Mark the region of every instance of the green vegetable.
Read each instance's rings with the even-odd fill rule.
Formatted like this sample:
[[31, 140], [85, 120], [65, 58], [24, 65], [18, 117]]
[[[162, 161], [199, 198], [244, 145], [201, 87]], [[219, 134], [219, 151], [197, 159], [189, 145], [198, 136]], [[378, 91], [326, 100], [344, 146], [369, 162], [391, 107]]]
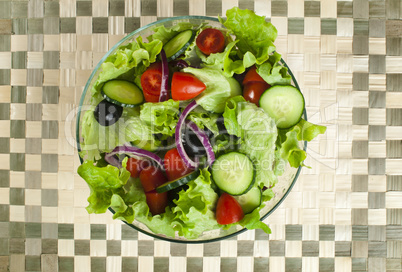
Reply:
[[[148, 43], [144, 43], [141, 36], [136, 39], [136, 40], [129, 44], [120, 48], [112, 55], [107, 58], [101, 66], [101, 71], [92, 91], [97, 93], [104, 82], [114, 79], [128, 79], [134, 80], [135, 76], [142, 74], [151, 63], [156, 61], [156, 56], [160, 53], [163, 44], [159, 39]], [[128, 73], [130, 75], [124, 75]]]
[[271, 85], [290, 85], [291, 83], [291, 77], [288, 73], [288, 69], [278, 62], [281, 60], [281, 55], [276, 52], [275, 52], [269, 57], [268, 61], [265, 62], [259, 66], [258, 67], [257, 72], [265, 81]]
[[148, 38], [149, 41], [152, 41], [156, 40], [160, 41], [164, 44], [165, 44], [174, 37], [181, 32], [185, 31], [186, 30], [192, 29], [197, 26], [195, 26], [188, 22], [181, 22], [171, 27], [167, 28], [163, 25], [160, 26], [154, 29], [154, 33], [150, 36]]
[[241, 137], [241, 143], [239, 149], [239, 151], [249, 156], [256, 167], [256, 182], [260, 187], [264, 186], [269, 187], [275, 184], [277, 179], [273, 171], [273, 167], [272, 167], [275, 157], [275, 144], [277, 136], [277, 131], [274, 120], [266, 114], [263, 110], [252, 103], [246, 102], [242, 96], [230, 98], [226, 104], [225, 112], [223, 113], [225, 126], [229, 133]]
[[174, 134], [175, 132], [176, 125], [178, 121], [179, 105], [179, 101], [175, 101], [171, 99], [163, 102], [153, 103], [145, 103], [141, 106], [140, 119], [148, 125], [149, 125], [151, 131], [155, 134], [159, 133], [170, 136]]
[[190, 67], [182, 69], [183, 72], [191, 73], [199, 79], [206, 85], [206, 89], [202, 93], [196, 97], [197, 104], [203, 107], [205, 110], [210, 111], [217, 113], [221, 113], [224, 111], [225, 103], [227, 99], [233, 96], [240, 95], [242, 91], [239, 84], [227, 78], [218, 70], [210, 68], [206, 68], [198, 69]]
[[299, 141], [310, 141], [316, 137], [320, 134], [324, 134], [326, 130], [325, 126], [316, 125], [302, 119], [301, 119], [298, 124], [291, 128], [286, 130], [280, 130], [277, 142], [277, 146], [279, 147], [279, 157], [286, 162], [288, 162], [293, 167], [304, 166], [303, 162], [307, 155], [305, 151], [301, 149], [299, 145]]
[[192, 111], [189, 114], [187, 118], [196, 124], [199, 128], [204, 129], [205, 127], [209, 129], [214, 135], [218, 135], [219, 134], [219, 130], [217, 124], [217, 120], [220, 116], [218, 114], [209, 112], [205, 110], [201, 107], [197, 107]]
[[255, 57], [257, 64], [261, 64], [268, 60], [270, 54], [275, 51], [276, 47], [273, 43], [277, 36], [277, 29], [270, 23], [265, 21], [264, 17], [256, 15], [252, 10], [242, 10], [234, 6], [232, 9], [227, 10], [226, 15], [227, 19], [222, 23], [236, 35], [237, 47], [244, 56], [248, 52], [252, 53]]
[[256, 61], [255, 56], [251, 52], [247, 52], [242, 60], [233, 60], [233, 55], [237, 55], [237, 51], [234, 46], [240, 41], [236, 40], [237, 41], [230, 42], [225, 48], [224, 52], [220, 53], [213, 53], [206, 57], [197, 47], [197, 53], [203, 62], [202, 61], [202, 66], [216, 69], [223, 70], [223, 74], [227, 77], [232, 77], [234, 73], [239, 74], [245, 72], [245, 69], [254, 65]]
[[124, 168], [119, 169], [110, 165], [102, 168], [98, 167], [94, 165], [93, 161], [87, 160], [83, 164], [78, 167], [78, 173], [87, 183], [90, 188], [91, 193], [88, 199], [89, 204], [86, 209], [87, 209], [88, 213], [104, 213], [108, 208], [111, 204], [113, 195], [116, 194], [121, 194], [123, 189], [122, 188], [127, 182], [130, 177], [130, 173]]
[[160, 146], [160, 142], [154, 138], [153, 133], [150, 126], [141, 121], [140, 116], [139, 109], [131, 108], [125, 108], [123, 111], [122, 117], [115, 123], [109, 126], [101, 126], [96, 120], [93, 112], [96, 106], [91, 106], [84, 114], [82, 118], [81, 129], [81, 135], [84, 140], [80, 143], [81, 151], [80, 156], [90, 160], [97, 160], [101, 159], [100, 153], [105, 152], [109, 152], [117, 146], [122, 145], [129, 141], [150, 142], [155, 146]]
[[180, 233], [178, 234], [190, 239], [197, 238], [203, 231], [219, 228], [215, 218], [215, 213], [214, 211], [218, 197], [217, 193], [211, 188], [211, 175], [207, 169], [200, 170], [200, 175], [193, 181], [186, 184], [190, 187], [186, 191], [182, 190], [179, 194], [179, 199], [174, 201], [177, 206], [173, 207], [173, 211], [176, 215], [177, 222], [176, 229]]

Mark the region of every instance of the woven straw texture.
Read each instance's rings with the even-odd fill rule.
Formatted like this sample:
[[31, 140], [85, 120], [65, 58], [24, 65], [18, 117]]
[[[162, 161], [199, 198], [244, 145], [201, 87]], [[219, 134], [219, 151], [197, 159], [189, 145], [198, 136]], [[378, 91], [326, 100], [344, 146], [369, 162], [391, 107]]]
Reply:
[[[28, 1], [0, 1], [0, 271], [61, 271], [158, 271], [205, 271], [299, 271], [310, 272], [339, 271], [402, 272], [402, 5], [400, 0], [313, 1], [293, 0], [126, 0], [122, 1], [32, 0]], [[305, 168], [287, 199], [266, 221], [273, 231], [269, 236], [260, 231], [248, 231], [232, 239], [208, 244], [185, 245], [154, 240], [112, 219], [111, 214], [88, 215], [85, 209], [89, 188], [76, 173], [79, 162], [71, 128], [75, 125], [68, 118], [77, 106], [87, 78], [102, 56], [127, 33], [161, 18], [184, 15], [224, 16], [226, 10], [234, 6], [251, 9], [268, 18], [278, 29], [277, 48], [293, 71], [304, 93], [309, 120], [328, 126], [327, 133], [309, 144], [307, 164], [311, 169]]]

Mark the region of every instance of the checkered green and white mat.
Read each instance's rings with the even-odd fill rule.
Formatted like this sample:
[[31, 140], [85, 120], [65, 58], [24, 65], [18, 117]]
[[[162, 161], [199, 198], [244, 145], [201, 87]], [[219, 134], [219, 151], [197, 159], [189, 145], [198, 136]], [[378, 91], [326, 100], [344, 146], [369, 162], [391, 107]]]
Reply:
[[[122, 1], [33, 0], [29, 1], [0, 1], [0, 272], [41, 271], [192, 271], [310, 271], [350, 271], [391, 272], [402, 271], [402, 7], [400, 0], [313, 1], [293, 0], [126, 0]], [[248, 231], [236, 237], [220, 242], [187, 245], [165, 242], [148, 237], [111, 218], [111, 214], [89, 216], [85, 209], [89, 188], [76, 173], [79, 162], [77, 151], [70, 143], [72, 135], [66, 134], [66, 127], [73, 126], [68, 119], [69, 113], [77, 107], [85, 84], [92, 70], [104, 54], [127, 33], [161, 18], [185, 15], [219, 16], [233, 6], [254, 10], [260, 15], [265, 15], [278, 29], [277, 49], [291, 68], [305, 95], [309, 120], [329, 126], [327, 132], [308, 146], [309, 157], [306, 163], [312, 169], [304, 169], [288, 198], [266, 221], [273, 231], [269, 237], [261, 231]]]

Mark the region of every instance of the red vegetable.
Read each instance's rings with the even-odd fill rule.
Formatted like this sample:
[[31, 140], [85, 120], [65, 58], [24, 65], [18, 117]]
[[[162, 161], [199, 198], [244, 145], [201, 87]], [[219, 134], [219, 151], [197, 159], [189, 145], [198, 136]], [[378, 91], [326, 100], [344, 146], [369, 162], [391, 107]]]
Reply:
[[176, 147], [167, 152], [164, 158], [164, 165], [168, 181], [172, 181], [192, 172], [193, 170], [186, 165], [180, 156]]
[[168, 63], [165, 52], [162, 48], [160, 55], [162, 63], [162, 67], [161, 72], [162, 72], [161, 77], [161, 87], [160, 91], [159, 102], [162, 102], [168, 100], [168, 86], [169, 72]]
[[168, 181], [160, 169], [153, 166], [149, 166], [141, 171], [139, 175], [140, 180], [143, 188], [145, 192], [149, 192], [154, 190], [159, 186]]
[[246, 100], [259, 106], [259, 100], [261, 96], [270, 86], [269, 84], [265, 82], [254, 81], [252, 82], [248, 82], [248, 83], [244, 85], [243, 94], [243, 96]]
[[248, 71], [245, 76], [242, 83], [244, 85], [250, 82], [265, 82], [263, 78], [258, 74], [256, 70], [256, 66], [252, 66]]
[[155, 215], [160, 214], [165, 212], [165, 208], [167, 207], [168, 203], [168, 196], [167, 192], [162, 193], [158, 193], [155, 191], [145, 192], [146, 197], [146, 201], [149, 207], [149, 209], [152, 215]]
[[142, 170], [150, 166], [150, 163], [146, 160], [141, 160], [134, 158], [130, 157], [127, 162], [127, 164], [126, 169], [131, 173], [131, 177], [136, 178], [138, 178]]
[[235, 198], [234, 198], [230, 195], [226, 193], [223, 193], [220, 197], [217, 204], [216, 213], [216, 218], [218, 223], [222, 225], [225, 225], [235, 223], [241, 220], [244, 216], [243, 210], [242, 209], [240, 205]]
[[[163, 170], [164, 168], [162, 159], [157, 155], [149, 151], [133, 146], [124, 145], [122, 146], [118, 146], [111, 152], [106, 154], [105, 156], [105, 160], [108, 161], [112, 158], [114, 158], [117, 162], [117, 159], [113, 157], [118, 154], [129, 154], [149, 160], [150, 160], [156, 163], [159, 168]], [[121, 165], [118, 161], [119, 165], [114, 166], [121, 167]]]
[[198, 167], [199, 163], [193, 161], [187, 154], [184, 148], [182, 138], [182, 129], [184, 124], [185, 126], [185, 120], [188, 114], [194, 109], [198, 106], [195, 101], [192, 101], [183, 111], [180, 116], [176, 126], [175, 135], [175, 141], [177, 148], [178, 151], [185, 164], [190, 168], [194, 169]]
[[205, 90], [206, 86], [205, 84], [192, 74], [181, 72], [174, 72], [172, 79], [172, 84], [171, 88], [172, 98], [175, 100], [187, 100], [191, 99], [195, 97]]
[[197, 37], [196, 40], [196, 44], [203, 54], [207, 55], [211, 55], [209, 54], [214, 53], [223, 52], [225, 47], [225, 38], [222, 32], [219, 30], [211, 28], [206, 28], [208, 29], [204, 29]]
[[141, 78], [141, 84], [143, 91], [144, 97], [147, 102], [159, 102], [160, 92], [161, 92], [162, 78], [162, 66], [161, 62], [154, 62], [156, 63], [152, 63], [142, 75]]

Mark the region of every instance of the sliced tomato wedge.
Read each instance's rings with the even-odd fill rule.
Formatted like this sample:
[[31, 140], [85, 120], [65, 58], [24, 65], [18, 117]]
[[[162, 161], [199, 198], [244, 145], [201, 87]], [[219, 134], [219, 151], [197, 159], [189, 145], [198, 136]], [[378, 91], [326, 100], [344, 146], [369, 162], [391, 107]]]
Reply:
[[149, 192], [156, 189], [159, 186], [168, 181], [160, 169], [155, 167], [156, 166], [149, 166], [141, 171], [139, 175], [140, 180], [142, 185], [145, 192]]
[[182, 159], [178, 152], [177, 148], [175, 148], [170, 150], [165, 154], [164, 161], [164, 165], [166, 172], [167, 177], [169, 181], [171, 181], [179, 178], [194, 171], [194, 170], [187, 167], [187, 166]]
[[174, 72], [172, 79], [171, 92], [173, 100], [186, 100], [194, 98], [206, 89], [206, 85], [200, 80], [192, 74], [181, 72]]
[[242, 82], [244, 86], [245, 85], [250, 82], [265, 82], [263, 78], [257, 73], [256, 68], [255, 66], [252, 66], [248, 71], [245, 76], [245, 77]]
[[168, 204], [168, 196], [167, 192], [162, 193], [158, 193], [155, 191], [145, 192], [146, 197], [146, 201], [148, 205], [150, 211], [153, 216], [159, 214], [164, 213], [166, 208]]
[[218, 200], [217, 206], [216, 209], [216, 218], [218, 223], [222, 225], [225, 225], [235, 223], [239, 221], [244, 218], [244, 213], [240, 205], [234, 197], [226, 193], [223, 193]]
[[264, 81], [265, 82], [256, 81], [252, 81], [254, 82], [248, 82], [248, 83], [244, 85], [243, 94], [243, 96], [246, 100], [259, 106], [259, 101], [261, 96], [270, 86], [269, 84]]
[[225, 38], [223, 34], [220, 30], [211, 28], [206, 28], [208, 29], [204, 29], [197, 37], [196, 40], [196, 44], [203, 54], [204, 53], [205, 55], [209, 55], [212, 53], [216, 53], [223, 52], [225, 47]]
[[162, 75], [162, 66], [161, 62], [154, 62], [156, 63], [152, 63], [142, 75], [141, 78], [141, 86], [143, 90], [144, 97], [147, 102], [158, 102], [159, 100], [160, 93], [161, 89]]
[[130, 157], [127, 162], [127, 164], [126, 168], [130, 173], [132, 178], [138, 178], [142, 170], [149, 167], [150, 165], [149, 161], [136, 159], [137, 158]]

